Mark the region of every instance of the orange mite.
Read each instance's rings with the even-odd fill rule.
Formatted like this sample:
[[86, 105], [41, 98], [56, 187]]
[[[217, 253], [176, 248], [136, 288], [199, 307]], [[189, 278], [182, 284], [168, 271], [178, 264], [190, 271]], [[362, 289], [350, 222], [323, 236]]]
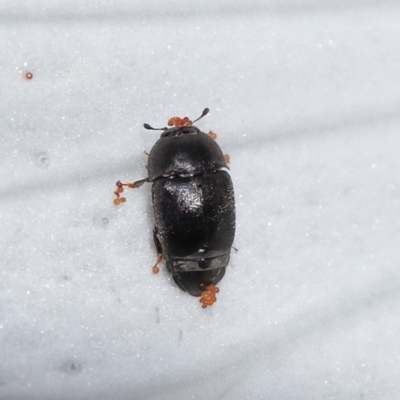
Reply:
[[216, 294], [217, 293], [219, 292], [219, 288], [212, 284], [210, 284], [202, 294], [200, 299], [199, 302], [202, 303], [202, 307], [205, 308], [212, 305], [217, 301]]
[[178, 117], [173, 117], [168, 120], [168, 126], [182, 127], [183, 126], [190, 126], [192, 125], [192, 121], [187, 117], [182, 118]]

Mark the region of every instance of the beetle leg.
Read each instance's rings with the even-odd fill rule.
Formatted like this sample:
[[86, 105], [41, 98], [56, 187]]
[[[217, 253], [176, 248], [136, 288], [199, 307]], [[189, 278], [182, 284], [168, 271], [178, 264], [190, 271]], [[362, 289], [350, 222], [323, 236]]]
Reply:
[[162, 247], [157, 235], [158, 231], [156, 227], [155, 227], [153, 231], [153, 236], [158, 256], [156, 264], [152, 267], [153, 273], [156, 274], [160, 271], [159, 270], [158, 264], [160, 264], [161, 263], [163, 259], [162, 252]]
[[[215, 132], [211, 131], [210, 130], [208, 134], [212, 140], [216, 140], [217, 138], [217, 134]], [[224, 154], [224, 159], [227, 164], [230, 163], [230, 156], [228, 154]]]
[[116, 195], [116, 199], [114, 199], [114, 205], [118, 205], [127, 201], [125, 197], [120, 197], [120, 192], [121, 194], [124, 190], [123, 186], [126, 186], [130, 188], [137, 188], [143, 185], [143, 183], [147, 182], [148, 180], [147, 178], [135, 182], [133, 183], [123, 183], [119, 181], [116, 184], [117, 188], [115, 192], [113, 193]]
[[157, 260], [156, 264], [152, 267], [152, 270], [154, 274], [158, 274], [159, 273], [159, 269], [158, 264], [160, 264], [162, 262], [163, 258], [162, 254], [159, 254]]

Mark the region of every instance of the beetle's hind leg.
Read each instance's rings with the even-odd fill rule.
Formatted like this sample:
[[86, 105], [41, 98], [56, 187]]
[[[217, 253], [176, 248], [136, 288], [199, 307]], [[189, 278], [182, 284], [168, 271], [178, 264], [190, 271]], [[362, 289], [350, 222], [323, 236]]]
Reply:
[[116, 184], [117, 188], [115, 192], [113, 193], [117, 196], [114, 200], [114, 205], [118, 205], [127, 201], [125, 197], [121, 197], [120, 195], [124, 190], [124, 186], [128, 187], [129, 188], [138, 188], [148, 181], [148, 179], [147, 178], [135, 182], [133, 183], [123, 183], [119, 180]]
[[155, 274], [159, 273], [159, 269], [158, 264], [160, 264], [161, 263], [163, 259], [162, 252], [162, 248], [161, 243], [158, 238], [157, 233], [158, 235], [158, 231], [156, 227], [155, 227], [153, 231], [153, 235], [154, 241], [158, 255], [156, 264], [152, 267], [153, 273]]

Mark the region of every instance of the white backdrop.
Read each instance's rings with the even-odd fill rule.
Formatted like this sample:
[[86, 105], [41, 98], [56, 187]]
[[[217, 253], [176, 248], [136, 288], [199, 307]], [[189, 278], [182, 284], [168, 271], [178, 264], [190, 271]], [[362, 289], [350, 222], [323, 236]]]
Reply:
[[[400, 7], [396, 1], [316, 1], [286, 2], [251, 0], [237, 6], [236, 0], [192, 2], [130, 1], [104, 2], [39, 0], [35, 2], [0, 1], [0, 399], [396, 399], [400, 390], [400, 155]], [[150, 272], [157, 256], [152, 241], [153, 220], [149, 185], [127, 193], [127, 203], [117, 208], [112, 203], [116, 180], [134, 181], [146, 177], [146, 155], [160, 134], [142, 129], [143, 122], [162, 127], [174, 115], [196, 118], [206, 106], [212, 110], [197, 126], [216, 132], [223, 151], [231, 156], [231, 174], [235, 187], [237, 210], [236, 245], [215, 306], [203, 310], [197, 300], [177, 288], [165, 269], [156, 277]], [[24, 79], [25, 71], [33, 73], [33, 80]]]

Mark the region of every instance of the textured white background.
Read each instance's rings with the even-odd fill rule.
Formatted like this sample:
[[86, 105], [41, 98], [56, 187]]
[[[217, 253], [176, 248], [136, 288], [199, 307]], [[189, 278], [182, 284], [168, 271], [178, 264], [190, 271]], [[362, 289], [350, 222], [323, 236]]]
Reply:
[[[400, 9], [396, 1], [273, 1], [172, 1], [0, 1], [0, 399], [397, 399], [400, 389]], [[143, 130], [143, 122], [162, 127], [171, 115], [197, 117], [206, 105], [212, 112], [197, 125], [218, 132], [218, 143], [231, 157], [231, 172], [237, 199], [237, 234], [229, 270], [220, 285], [218, 303], [204, 311], [196, 299], [179, 290], [164, 270], [157, 277], [150, 274], [156, 255], [152, 241], [153, 220], [149, 185], [127, 193], [128, 202], [117, 209], [112, 203], [115, 181], [133, 181], [146, 176], [144, 150], [149, 151], [160, 133]], [[31, 82], [22, 77], [25, 70], [34, 73]]]

